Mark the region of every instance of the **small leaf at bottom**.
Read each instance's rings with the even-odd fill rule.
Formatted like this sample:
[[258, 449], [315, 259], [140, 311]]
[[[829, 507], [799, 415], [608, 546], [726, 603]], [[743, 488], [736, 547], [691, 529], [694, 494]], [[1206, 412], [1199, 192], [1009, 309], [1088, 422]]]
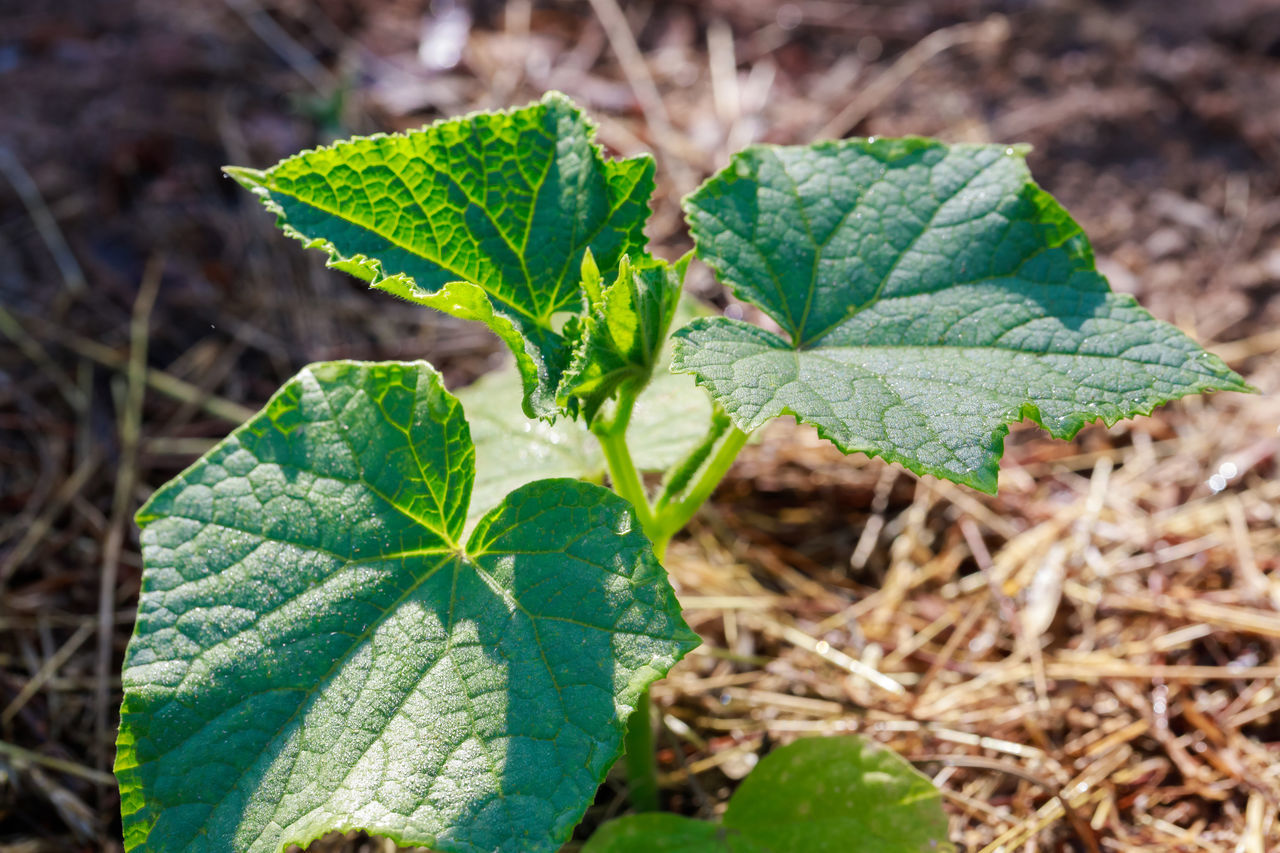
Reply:
[[762, 760], [731, 797], [722, 825], [674, 815], [631, 815], [607, 823], [590, 838], [582, 853], [885, 853], [943, 853], [954, 849], [947, 839], [948, 820], [941, 807], [941, 795], [933, 784], [897, 754], [858, 737], [806, 738], [773, 751]]

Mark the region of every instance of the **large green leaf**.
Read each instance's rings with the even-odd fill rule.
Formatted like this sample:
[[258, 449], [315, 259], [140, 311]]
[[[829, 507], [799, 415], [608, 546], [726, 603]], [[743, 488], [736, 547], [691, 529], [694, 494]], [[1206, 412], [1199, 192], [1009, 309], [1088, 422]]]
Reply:
[[543, 480], [518, 488], [480, 521], [464, 547], [461, 543], [473, 475], [473, 449], [461, 407], [427, 364], [335, 362], [310, 366], [288, 383], [259, 414], [154, 496], [139, 513], [145, 568], [138, 623], [127, 654], [117, 760], [127, 849], [154, 851], [278, 851], [333, 830], [362, 829], [442, 851], [554, 851], [567, 837], [618, 754], [627, 716], [642, 690], [698, 641], [682, 621], [672, 592], [626, 502], [600, 487], [572, 480]]
[[699, 320], [679, 332], [673, 369], [693, 373], [742, 429], [749, 431], [784, 413], [810, 424], [846, 452], [860, 451], [993, 493], [1007, 425], [1029, 417], [1056, 437], [1069, 438], [1091, 420], [1113, 423], [1184, 395], [1216, 389], [1249, 390], [1240, 377], [1172, 326], [1154, 319], [1128, 296], [1114, 294], [1096, 268], [1087, 238], [1062, 207], [1030, 180], [1022, 148], [944, 144], [920, 138], [827, 142], [805, 147], [751, 147], [685, 200], [698, 255], [742, 298], [762, 308], [780, 326], [784, 336], [724, 318]]
[[605, 824], [587, 843], [583, 853], [835, 853], [937, 853], [952, 846], [947, 842], [947, 819], [941, 807], [941, 795], [931, 782], [896, 754], [857, 737], [804, 738], [767, 755], [731, 797], [721, 826], [672, 815], [627, 817]]
[[265, 171], [231, 167], [226, 171], [261, 198], [286, 233], [328, 253], [330, 264], [399, 296], [458, 316], [487, 323], [512, 349], [523, 379], [526, 412], [531, 416], [551, 416], [556, 412], [555, 391], [572, 355], [572, 343], [561, 334], [561, 313], [581, 314], [584, 309], [579, 277], [584, 254], [589, 248], [602, 273], [612, 278], [622, 257], [643, 252], [649, 197], [653, 188], [653, 161], [648, 155], [619, 161], [604, 158], [592, 139], [593, 127], [568, 99], [554, 92], [535, 105], [507, 112], [477, 113], [406, 134], [359, 138], [298, 154]]

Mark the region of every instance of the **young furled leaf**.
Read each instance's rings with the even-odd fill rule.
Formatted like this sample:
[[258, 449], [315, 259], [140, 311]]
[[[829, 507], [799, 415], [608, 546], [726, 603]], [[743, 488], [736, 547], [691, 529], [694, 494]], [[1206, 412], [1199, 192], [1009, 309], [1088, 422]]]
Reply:
[[632, 815], [607, 823], [590, 838], [582, 853], [938, 853], [953, 849], [947, 840], [947, 820], [937, 788], [899, 755], [858, 737], [805, 738], [768, 753], [732, 795], [721, 825], [674, 815]]
[[561, 333], [557, 315], [583, 312], [579, 273], [588, 248], [605, 277], [613, 277], [623, 256], [643, 252], [649, 197], [653, 188], [653, 160], [648, 155], [619, 161], [606, 159], [592, 141], [593, 128], [573, 103], [555, 92], [536, 104], [506, 112], [477, 113], [406, 134], [358, 138], [298, 154], [265, 171], [228, 167], [227, 172], [261, 198], [286, 233], [329, 254], [329, 264], [403, 298], [488, 325], [513, 351], [524, 385], [524, 410], [532, 417], [554, 417], [556, 390], [572, 355], [572, 345]]
[[679, 302], [683, 278], [691, 256], [687, 255], [673, 265], [661, 260], [648, 258], [632, 263], [623, 258], [613, 283], [601, 289], [590, 256], [583, 277], [590, 310], [582, 322], [581, 339], [572, 362], [564, 375], [558, 395], [561, 406], [567, 406], [571, 397], [581, 398], [585, 420], [590, 423], [603, 403], [614, 396], [624, 383], [640, 389], [649, 379], [667, 338], [667, 333]]
[[555, 851], [566, 840], [619, 752], [627, 716], [645, 688], [699, 641], [683, 622], [673, 593], [627, 502], [598, 486], [571, 480], [542, 480], [518, 488], [480, 521], [464, 546], [462, 537], [473, 480], [473, 449], [461, 407], [426, 363], [332, 363], [311, 365], [286, 385], [264, 410], [155, 495], [139, 513], [145, 567], [137, 627], [127, 653], [117, 766], [127, 850], [274, 853], [332, 831], [360, 829], [440, 851]]
[[1091, 421], [1115, 422], [1184, 395], [1211, 390], [1249, 390], [1242, 379], [1172, 326], [1156, 320], [1126, 295], [1115, 295], [1095, 268], [1088, 240], [1063, 208], [1030, 180], [1022, 148], [946, 144], [919, 138], [827, 142], [801, 147], [756, 146], [743, 151], [685, 201], [697, 253], [741, 298], [758, 306], [780, 325], [785, 338], [737, 320], [700, 319], [679, 331], [673, 370], [693, 373], [742, 430], [750, 431], [782, 413], [812, 425], [844, 451], [880, 455], [909, 468], [993, 492], [1007, 425], [1029, 417], [1056, 437], [1069, 438]]

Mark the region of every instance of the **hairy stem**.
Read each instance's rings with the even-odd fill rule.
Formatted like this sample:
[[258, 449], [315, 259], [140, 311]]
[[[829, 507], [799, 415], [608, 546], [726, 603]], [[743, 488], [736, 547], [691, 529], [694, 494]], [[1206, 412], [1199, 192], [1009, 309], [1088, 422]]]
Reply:
[[713, 404], [711, 422], [702, 441], [688, 452], [683, 460], [671, 467], [664, 478], [661, 491], [654, 503], [655, 512], [660, 513], [665, 506], [684, 495], [691, 482], [713, 454], [724, 436], [732, 426], [730, 418], [718, 404]]
[[[660, 562], [665, 549], [665, 540], [660, 543], [654, 537], [654, 515], [640, 474], [634, 463], [626, 439], [626, 432], [638, 392], [629, 393], [632, 389], [625, 388], [620, 391], [617, 407], [611, 417], [592, 424], [592, 430], [603, 451], [614, 491], [630, 503], [643, 530], [654, 543], [655, 554]], [[639, 812], [659, 810], [657, 771], [651, 716], [651, 699], [646, 690], [640, 695], [635, 708], [628, 720], [624, 743], [624, 759], [629, 785], [629, 795], [632, 807]]]
[[[632, 504], [642, 528], [651, 541], [655, 555], [661, 563], [671, 537], [684, 526], [713, 492], [747, 441], [748, 434], [729, 424], [723, 413], [717, 411], [705, 442], [674, 473], [655, 508], [650, 502], [626, 441], [626, 432], [637, 395], [624, 388], [612, 417], [591, 426], [605, 457], [614, 491]], [[650, 695], [647, 691], [641, 695], [628, 721], [624, 744], [624, 759], [629, 783], [631, 805], [637, 812], [656, 811], [659, 805]]]

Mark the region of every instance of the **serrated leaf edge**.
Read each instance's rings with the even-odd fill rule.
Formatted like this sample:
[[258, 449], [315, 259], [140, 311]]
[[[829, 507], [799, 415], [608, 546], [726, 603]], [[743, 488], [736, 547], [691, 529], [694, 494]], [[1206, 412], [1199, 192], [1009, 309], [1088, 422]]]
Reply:
[[[820, 348], [797, 349], [788, 341], [775, 333], [746, 322], [723, 317], [696, 318], [674, 333], [676, 340], [671, 372], [689, 374], [724, 408], [736, 427], [750, 434], [775, 417], [792, 416], [797, 423], [813, 427], [821, 438], [830, 442], [847, 455], [857, 453], [899, 464], [916, 475], [928, 475], [970, 486], [987, 494], [997, 494], [999, 463], [1004, 451], [1004, 441], [1012, 425], [1029, 420], [1048, 432], [1053, 438], [1071, 440], [1087, 425], [1100, 422], [1109, 427], [1125, 419], [1151, 415], [1156, 408], [1187, 396], [1218, 391], [1240, 391], [1251, 392], [1255, 390], [1211, 353], [1206, 353], [1230, 373], [1238, 382], [1235, 387], [1220, 387], [1202, 383], [1178, 389], [1177, 393], [1165, 395], [1148, 388], [1134, 394], [1143, 396], [1130, 408], [1118, 406], [1119, 414], [1098, 413], [1093, 418], [1082, 412], [1058, 425], [1046, 424], [1038, 406], [1032, 402], [1024, 402], [1000, 415], [1002, 422], [987, 438], [988, 462], [972, 471], [972, 477], [952, 477], [951, 473], [932, 468], [906, 455], [872, 446], [867, 447], [843, 442], [825, 427], [807, 420], [789, 407], [763, 408], [751, 419], [741, 417], [735, 409], [729, 409], [714, 388], [715, 384], [684, 363], [689, 348], [701, 346], [689, 336], [700, 330], [729, 325], [749, 330], [760, 339], [763, 345], [773, 345], [778, 351], [814, 355], [820, 353]], [[947, 347], [915, 347], [919, 349], [943, 350]], [[1036, 353], [1022, 353], [1035, 359]]]

